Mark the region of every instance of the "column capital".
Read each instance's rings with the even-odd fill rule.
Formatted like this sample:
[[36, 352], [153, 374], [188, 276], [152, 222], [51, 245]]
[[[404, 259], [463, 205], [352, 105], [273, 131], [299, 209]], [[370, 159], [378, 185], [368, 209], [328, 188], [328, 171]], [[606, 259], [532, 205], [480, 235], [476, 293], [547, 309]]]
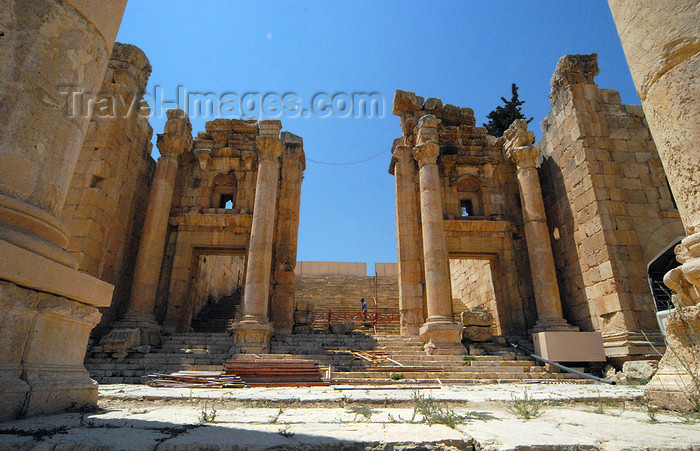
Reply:
[[523, 168], [534, 167], [539, 152], [537, 148], [532, 145], [534, 138], [534, 132], [527, 130], [527, 121], [520, 119], [516, 119], [504, 133], [503, 137], [505, 141], [504, 144], [505, 155], [506, 159], [511, 160], [516, 163], [519, 169]]
[[188, 116], [184, 111], [177, 109], [172, 109], [167, 111], [167, 115], [168, 119], [164, 128], [164, 134], [157, 134], [157, 146], [162, 156], [169, 158], [176, 158], [182, 153], [191, 150], [192, 146], [192, 126]]
[[259, 161], [268, 160], [273, 160], [279, 158], [283, 149], [283, 144], [281, 140], [275, 137], [263, 136], [257, 138], [256, 142], [258, 147], [258, 157]]
[[536, 160], [539, 154], [539, 150], [533, 146], [523, 146], [506, 150], [506, 159], [513, 161], [516, 165], [518, 169], [531, 168], [536, 167]]
[[429, 141], [422, 144], [413, 147], [413, 156], [417, 161], [420, 169], [427, 164], [436, 164], [439, 153], [440, 148], [439, 144], [435, 141]]
[[427, 114], [420, 118], [417, 125], [414, 130], [416, 137], [416, 143], [421, 144], [431, 141], [438, 141], [439, 139], [438, 127], [441, 121], [431, 114]]
[[398, 160], [403, 160], [407, 158], [412, 158], [413, 146], [405, 145], [396, 145], [391, 155]]

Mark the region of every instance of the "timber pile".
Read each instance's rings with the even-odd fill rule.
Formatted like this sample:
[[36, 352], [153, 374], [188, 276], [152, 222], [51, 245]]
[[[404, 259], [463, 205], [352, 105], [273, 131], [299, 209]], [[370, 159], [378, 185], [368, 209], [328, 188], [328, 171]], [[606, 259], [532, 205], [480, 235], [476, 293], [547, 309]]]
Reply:
[[146, 385], [154, 387], [189, 388], [241, 388], [245, 386], [241, 378], [235, 375], [226, 375], [220, 372], [188, 371], [183, 371], [169, 374], [162, 374], [158, 373], [147, 375], [151, 379], [146, 382]]
[[225, 364], [225, 375], [234, 374], [242, 379], [245, 384], [249, 386], [305, 387], [312, 386], [328, 386], [328, 382], [321, 380], [321, 369], [317, 361], [296, 359], [272, 360], [261, 359], [259, 360], [242, 360], [230, 361]]

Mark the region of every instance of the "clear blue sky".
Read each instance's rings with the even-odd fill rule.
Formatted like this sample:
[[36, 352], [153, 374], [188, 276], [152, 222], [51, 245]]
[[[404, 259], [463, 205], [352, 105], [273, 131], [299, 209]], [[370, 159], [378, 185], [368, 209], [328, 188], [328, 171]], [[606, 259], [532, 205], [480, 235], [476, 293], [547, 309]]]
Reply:
[[[166, 100], [174, 100], [178, 85], [192, 91], [241, 94], [251, 92], [296, 93], [305, 107], [316, 93], [378, 92], [384, 99], [384, 117], [282, 117], [283, 129], [303, 137], [307, 159], [337, 163], [358, 161], [388, 149], [400, 132], [399, 119], [391, 114], [391, 103], [395, 89], [411, 90], [424, 97], [439, 97], [446, 103], [474, 108], [479, 126], [503, 96], [510, 97], [510, 83], [517, 82], [524, 113], [535, 118], [530, 127], [541, 137], [539, 124], [549, 110], [549, 82], [558, 58], [568, 53], [598, 53], [601, 73], [596, 80], [600, 87], [620, 90], [623, 103], [639, 103], [606, 0], [499, 0], [418, 2], [414, 1], [334, 1], [129, 0], [117, 41], [138, 45], [147, 55], [153, 67], [148, 92], [161, 85]], [[371, 273], [373, 263], [397, 261], [393, 177], [387, 171], [390, 159], [388, 151], [373, 160], [353, 165], [325, 165], [308, 161], [302, 191], [298, 260], [365, 261]], [[205, 117], [192, 117], [194, 132], [204, 130]], [[164, 117], [150, 119], [156, 133], [163, 131]]]

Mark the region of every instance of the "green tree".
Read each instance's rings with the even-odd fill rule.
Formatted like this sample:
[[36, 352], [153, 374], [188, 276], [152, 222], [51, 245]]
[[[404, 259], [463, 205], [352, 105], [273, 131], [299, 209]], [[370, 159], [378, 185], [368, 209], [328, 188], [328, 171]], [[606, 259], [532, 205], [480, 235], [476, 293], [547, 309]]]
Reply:
[[[521, 106], [526, 102], [518, 99], [518, 87], [514, 82], [512, 85], [512, 96], [510, 101], [503, 97], [501, 99], [505, 105], [503, 106], [497, 106], [495, 110], [486, 115], [490, 122], [482, 124], [486, 129], [488, 134], [497, 137], [501, 137], [515, 119], [526, 119], [521, 110]], [[533, 119], [532, 117], [526, 121], [530, 123]]]

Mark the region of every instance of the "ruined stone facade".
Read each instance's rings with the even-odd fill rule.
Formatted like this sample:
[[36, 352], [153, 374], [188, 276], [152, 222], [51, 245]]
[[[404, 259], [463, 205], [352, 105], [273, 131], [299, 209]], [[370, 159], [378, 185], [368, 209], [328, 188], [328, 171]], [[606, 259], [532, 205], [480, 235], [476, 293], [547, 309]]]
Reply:
[[[207, 123], [205, 132], [201, 132], [194, 141], [193, 150], [180, 154], [168, 229], [167, 238], [156, 303], [156, 318], [169, 331], [188, 331], [193, 317], [203, 306], [198, 300], [192, 284], [196, 282], [197, 264], [205, 256], [238, 256], [248, 264], [248, 251], [254, 212], [256, 207], [256, 184], [258, 172], [258, 145], [256, 140], [260, 135], [258, 123], [238, 120], [216, 120]], [[273, 271], [269, 286], [271, 296], [269, 314], [276, 330], [290, 332], [293, 324], [294, 275], [301, 181], [304, 164], [304, 157], [301, 138], [283, 131], [281, 139], [280, 167], [276, 175], [279, 180], [277, 189], [272, 200], [276, 206], [273, 211], [274, 243], [271, 253]], [[241, 281], [245, 286], [245, 270]]]
[[148, 60], [141, 50], [132, 45], [115, 43], [98, 99], [103, 99], [107, 105], [92, 116], [63, 209], [62, 216], [71, 237], [67, 250], [77, 258], [79, 270], [115, 286], [111, 308], [103, 309], [102, 326], [95, 331], [100, 336], [104, 328], [123, 315], [131, 287], [135, 260], [144, 218], [140, 213], [145, 210], [155, 163], [151, 156], [152, 129], [145, 114], [139, 110], [151, 68]]
[[[484, 129], [477, 126], [472, 109], [445, 105], [438, 99], [424, 99], [407, 92], [397, 91], [394, 103], [394, 114], [400, 115], [404, 136], [395, 141], [390, 172], [395, 175], [397, 227], [399, 250], [399, 280], [401, 297], [402, 333], [415, 335], [425, 319], [427, 303], [424, 293], [424, 258], [422, 254], [422, 240], [418, 170], [418, 164], [412, 154], [410, 143], [415, 142], [414, 129], [421, 117], [429, 114], [441, 120], [437, 130], [440, 154], [437, 160], [440, 176], [439, 183], [441, 203], [437, 207], [442, 217], [448, 256], [452, 261], [452, 279], [456, 288], [463, 286], [456, 266], [479, 265], [477, 272], [489, 271], [495, 297], [489, 299], [487, 307], [500, 319], [499, 328], [505, 334], [517, 334], [535, 325], [534, 301], [527, 258], [522, 217], [518, 200], [518, 186], [513, 165], [507, 162], [495, 140], [488, 139]], [[468, 298], [466, 306], [470, 308], [486, 302], [462, 293], [460, 299]], [[473, 277], [484, 279], [489, 276], [476, 275]]]
[[655, 354], [653, 347], [664, 348], [656, 321], [654, 304], [647, 280], [647, 266], [657, 254], [683, 235], [684, 231], [641, 107], [633, 105], [622, 105], [618, 91], [597, 88], [593, 80], [599, 71], [595, 55], [574, 55], [561, 58], [552, 79], [550, 99], [553, 108], [542, 122], [543, 138], [538, 144], [543, 160], [540, 172], [543, 182], [547, 215], [558, 271], [558, 278], [568, 318], [583, 330], [601, 330], [608, 357]]
[[[496, 140], [476, 126], [470, 109], [444, 105], [437, 99], [424, 99], [399, 90], [394, 100], [394, 113], [400, 116], [404, 136], [395, 141], [390, 171], [396, 176], [397, 222], [402, 314], [409, 319], [408, 304], [424, 316], [427, 300], [425, 296], [419, 208], [418, 164], [411, 152], [421, 118], [431, 114], [440, 120], [437, 130], [443, 221], [451, 267], [452, 296], [465, 299], [468, 307], [486, 306], [496, 318], [496, 330], [507, 335], [525, 335], [531, 330], [569, 330], [572, 325], [583, 331], [598, 331], [603, 334], [606, 356], [623, 360], [654, 353], [652, 346], [663, 347], [655, 316], [654, 304], [647, 280], [647, 266], [657, 254], [684, 234], [658, 155], [640, 107], [621, 104], [618, 92], [597, 88], [592, 78], [599, 72], [595, 55], [563, 57], [552, 78], [552, 110], [542, 123], [543, 139], [531, 148], [532, 135], [515, 133]], [[540, 165], [533, 177], [522, 172], [536, 165]], [[554, 318], [540, 325], [543, 315]], [[543, 207], [530, 201], [539, 197]]]

